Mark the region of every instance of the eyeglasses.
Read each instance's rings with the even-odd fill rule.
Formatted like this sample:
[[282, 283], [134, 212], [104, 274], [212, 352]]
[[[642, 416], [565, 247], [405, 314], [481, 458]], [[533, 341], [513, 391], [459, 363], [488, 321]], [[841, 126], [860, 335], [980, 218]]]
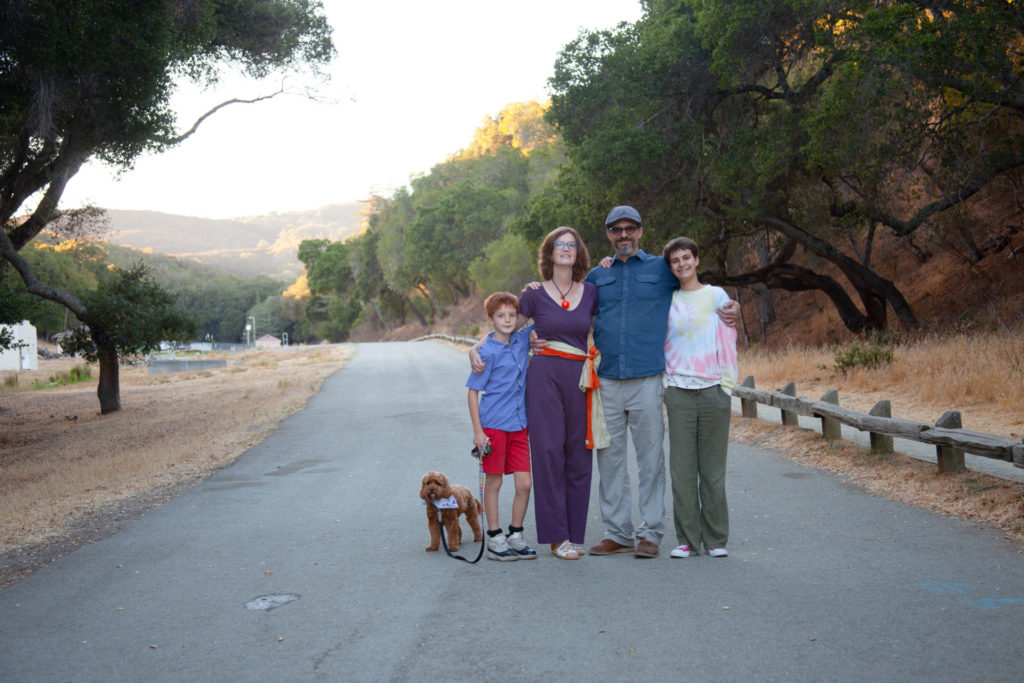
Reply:
[[611, 233], [616, 236], [620, 236], [624, 233], [628, 235], [633, 234], [640, 229], [638, 226], [632, 225], [622, 227], [609, 227], [608, 230]]
[[567, 249], [576, 250], [578, 247], [578, 241], [572, 241], [554, 240], [553, 245], [554, 249]]

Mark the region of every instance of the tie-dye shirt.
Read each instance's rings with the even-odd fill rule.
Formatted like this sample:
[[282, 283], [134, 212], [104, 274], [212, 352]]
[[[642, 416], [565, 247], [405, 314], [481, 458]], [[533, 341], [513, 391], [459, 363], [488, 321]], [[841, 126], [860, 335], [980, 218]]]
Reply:
[[723, 324], [715, 310], [729, 301], [727, 293], [719, 287], [705, 285], [694, 291], [678, 290], [673, 293], [664, 348], [666, 360], [666, 371], [664, 377], [664, 385], [688, 389], [700, 389], [720, 384], [728, 391], [737, 383], [738, 371], [736, 348], [736, 329]]

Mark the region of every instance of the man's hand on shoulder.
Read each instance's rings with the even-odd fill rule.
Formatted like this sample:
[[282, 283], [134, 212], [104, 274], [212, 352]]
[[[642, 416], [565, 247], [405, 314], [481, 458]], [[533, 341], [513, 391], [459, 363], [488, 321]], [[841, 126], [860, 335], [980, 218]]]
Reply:
[[730, 300], [716, 311], [723, 323], [730, 327], [735, 328], [739, 320], [740, 310], [740, 303]]

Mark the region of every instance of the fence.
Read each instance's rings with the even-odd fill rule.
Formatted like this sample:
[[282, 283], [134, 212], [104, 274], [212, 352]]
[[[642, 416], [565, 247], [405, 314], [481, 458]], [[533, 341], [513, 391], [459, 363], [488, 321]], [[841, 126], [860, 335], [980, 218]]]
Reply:
[[[938, 472], [960, 472], [966, 469], [964, 458], [965, 453], [1011, 462], [1017, 467], [1024, 468], [1024, 439], [1019, 443], [999, 436], [962, 429], [962, 419], [959, 411], [946, 411], [934, 425], [893, 418], [891, 414], [891, 403], [887, 400], [880, 401], [866, 414], [839, 407], [838, 390], [829, 390], [819, 402], [796, 396], [795, 383], [790, 382], [779, 391], [756, 390], [753, 376], [749, 376], [733, 390], [733, 395], [741, 399], [741, 412], [744, 417], [757, 418], [757, 403], [780, 408], [783, 425], [797, 425], [797, 416], [821, 418], [822, 434], [830, 441], [841, 439], [841, 425], [847, 425], [869, 433], [872, 453], [884, 454], [893, 453], [893, 436], [936, 446]], [[417, 340], [438, 339], [471, 345], [476, 343], [476, 339], [445, 334], [430, 334]]]
[[839, 407], [838, 390], [829, 390], [819, 402], [796, 396], [795, 384], [791, 381], [779, 391], [756, 390], [753, 376], [749, 376], [733, 390], [733, 395], [741, 398], [741, 412], [744, 417], [757, 418], [758, 403], [781, 409], [781, 422], [786, 425], [797, 425], [797, 416], [821, 418], [822, 434], [831, 441], [840, 439], [842, 424], [869, 432], [872, 451], [880, 454], [893, 452], [893, 436], [936, 446], [938, 472], [957, 472], [965, 470], [964, 453], [1012, 462], [1017, 467], [1024, 468], [1024, 440], [1017, 442], [998, 436], [963, 429], [959, 411], [947, 411], [934, 425], [892, 418], [890, 401], [880, 401], [866, 414]]

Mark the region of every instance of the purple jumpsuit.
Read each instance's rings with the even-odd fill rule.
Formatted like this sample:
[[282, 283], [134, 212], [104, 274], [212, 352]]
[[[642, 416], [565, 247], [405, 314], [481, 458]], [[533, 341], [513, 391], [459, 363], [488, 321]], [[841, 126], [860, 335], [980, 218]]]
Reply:
[[[535, 354], [530, 361], [526, 379], [526, 406], [529, 434], [537, 540], [544, 544], [559, 543], [567, 539], [576, 544], [584, 543], [591, 485], [592, 453], [585, 445], [587, 417], [586, 394], [578, 388], [584, 361]], [[527, 289], [520, 297], [520, 314], [533, 319], [538, 339], [557, 340], [585, 351], [593, 317], [597, 312], [597, 289], [590, 283], [576, 283], [585, 287], [578, 307], [570, 310], [564, 309], [542, 289]]]

